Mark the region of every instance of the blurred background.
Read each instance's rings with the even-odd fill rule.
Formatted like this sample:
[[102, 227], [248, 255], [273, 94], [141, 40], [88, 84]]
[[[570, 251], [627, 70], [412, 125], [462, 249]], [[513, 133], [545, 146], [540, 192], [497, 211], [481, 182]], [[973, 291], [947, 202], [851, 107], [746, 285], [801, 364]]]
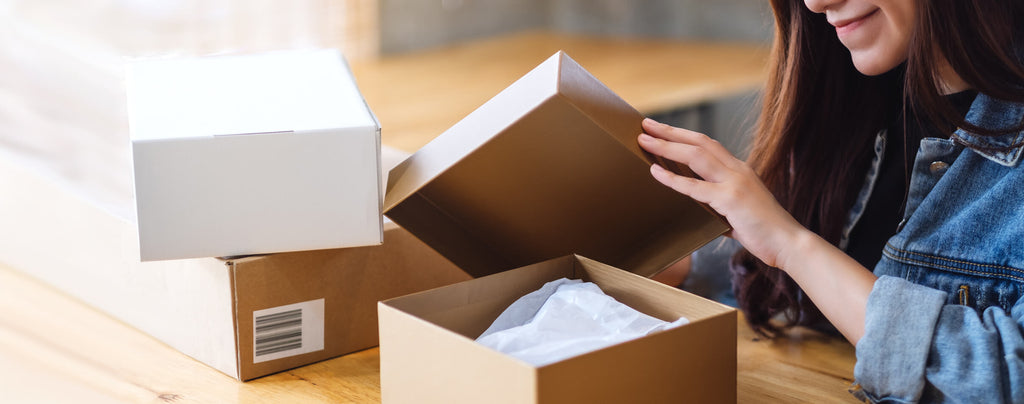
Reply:
[[[581, 34], [769, 43], [772, 35], [771, 9], [764, 0], [241, 0], [0, 0], [0, 154], [34, 167], [103, 205], [108, 201], [113, 210], [130, 190], [130, 178], [119, 168], [128, 167], [127, 120], [124, 107], [123, 66], [125, 59], [156, 56], [187, 56], [309, 48], [339, 47], [353, 61], [399, 55], [517, 31], [542, 29]], [[714, 135], [735, 152], [742, 155], [757, 94], [744, 94], [716, 101], [713, 113]], [[690, 118], [684, 114], [659, 118], [685, 127]]]

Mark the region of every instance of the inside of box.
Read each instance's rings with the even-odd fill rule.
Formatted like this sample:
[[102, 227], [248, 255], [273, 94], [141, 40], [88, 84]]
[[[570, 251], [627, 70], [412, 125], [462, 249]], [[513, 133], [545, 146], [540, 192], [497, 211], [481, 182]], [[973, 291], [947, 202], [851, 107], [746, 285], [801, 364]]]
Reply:
[[606, 264], [584, 257], [574, 257], [574, 277], [597, 284], [605, 294], [636, 310], [661, 320], [670, 322], [686, 316], [691, 322], [729, 312], [733, 309], [723, 305], [660, 283], [628, 273]]
[[565, 256], [532, 265], [473, 280], [387, 301], [386, 304], [471, 339], [476, 339], [510, 305], [519, 298], [540, 288], [546, 283], [563, 277], [593, 282], [611, 297], [643, 313], [665, 321], [674, 321], [681, 317], [686, 317], [692, 321], [728, 312], [732, 309], [722, 305], [584, 257], [574, 256]]
[[388, 212], [389, 216], [475, 277], [526, 265], [570, 253], [576, 253], [647, 276], [658, 272], [722, 232], [722, 223], [697, 203], [656, 182], [649, 174], [647, 164], [563, 97], [557, 96], [546, 101]]
[[526, 267], [423, 292], [389, 300], [386, 304], [471, 339], [475, 339], [487, 329], [490, 325], [508, 306], [521, 297], [540, 288], [547, 282], [564, 277], [571, 278], [575, 276], [572, 256], [566, 256], [530, 265]]

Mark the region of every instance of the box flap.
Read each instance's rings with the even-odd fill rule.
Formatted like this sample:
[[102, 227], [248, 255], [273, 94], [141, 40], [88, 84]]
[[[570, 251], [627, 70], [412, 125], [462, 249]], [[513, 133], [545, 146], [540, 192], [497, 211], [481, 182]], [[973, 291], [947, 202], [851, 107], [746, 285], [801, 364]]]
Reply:
[[558, 87], [559, 56], [561, 53], [550, 58], [511, 85], [391, 170], [388, 181], [384, 205], [386, 211], [413, 195], [423, 187], [491, 140], [495, 135], [516, 122], [543, 102], [556, 94]]
[[[635, 119], [640, 113], [630, 106], [626, 102], [595, 78], [567, 55], [560, 52], [561, 57], [569, 60], [562, 65], [559, 81], [559, 93], [571, 99], [574, 105], [626, 148], [649, 165], [656, 163], [678, 174], [691, 177], [696, 176], [686, 165], [654, 155], [642, 149], [637, 142], [637, 135], [643, 130]], [[708, 208], [709, 212], [716, 213]]]
[[649, 173], [649, 162], [635, 143], [644, 117], [561, 51], [510, 86], [391, 171], [385, 201], [385, 214], [475, 277], [485, 275], [576, 252], [645, 276], [653, 275], [728, 230], [727, 224], [700, 204], [656, 182]]

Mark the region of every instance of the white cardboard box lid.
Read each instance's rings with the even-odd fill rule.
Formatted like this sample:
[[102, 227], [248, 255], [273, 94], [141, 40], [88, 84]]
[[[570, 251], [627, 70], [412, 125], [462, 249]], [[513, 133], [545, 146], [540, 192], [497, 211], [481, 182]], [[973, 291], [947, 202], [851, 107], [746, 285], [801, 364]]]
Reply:
[[357, 127], [378, 128], [378, 123], [366, 104], [342, 55], [336, 50], [309, 50], [181, 59], [160, 59], [135, 61], [127, 65], [126, 82], [131, 137], [133, 141], [140, 141], [221, 135], [314, 130]]

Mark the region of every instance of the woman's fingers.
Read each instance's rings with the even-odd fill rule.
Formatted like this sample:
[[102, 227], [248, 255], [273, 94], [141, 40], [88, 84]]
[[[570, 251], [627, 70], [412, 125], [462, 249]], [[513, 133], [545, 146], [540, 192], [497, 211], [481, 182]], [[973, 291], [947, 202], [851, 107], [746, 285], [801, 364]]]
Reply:
[[676, 175], [657, 164], [651, 166], [651, 174], [659, 182], [708, 206], [726, 218], [732, 227], [731, 235], [756, 256], [769, 265], [775, 265], [780, 256], [789, 256], [793, 245], [794, 234], [799, 234], [803, 227], [774, 199], [771, 192], [763, 185], [756, 172], [745, 163], [733, 157], [719, 144], [698, 133], [674, 128], [651, 121], [644, 121], [644, 130], [653, 135], [639, 134], [638, 142], [642, 148], [653, 154], [687, 165], [705, 180]]
[[721, 161], [700, 146], [682, 143], [671, 142], [642, 133], [638, 138], [639, 145], [649, 152], [686, 165], [695, 173], [706, 180], [714, 182], [721, 182], [726, 178], [728, 170]]
[[649, 118], [645, 118], [642, 123], [643, 130], [652, 136], [672, 142], [694, 145], [704, 148], [707, 152], [714, 156], [724, 164], [731, 166], [733, 162], [740, 162], [723, 146], [717, 141], [701, 133], [661, 123]]
[[657, 181], [680, 193], [688, 196], [702, 203], [710, 203], [710, 195], [709, 195], [711, 183], [693, 178], [679, 175], [671, 172], [657, 164], [653, 164], [650, 170], [652, 175]]

